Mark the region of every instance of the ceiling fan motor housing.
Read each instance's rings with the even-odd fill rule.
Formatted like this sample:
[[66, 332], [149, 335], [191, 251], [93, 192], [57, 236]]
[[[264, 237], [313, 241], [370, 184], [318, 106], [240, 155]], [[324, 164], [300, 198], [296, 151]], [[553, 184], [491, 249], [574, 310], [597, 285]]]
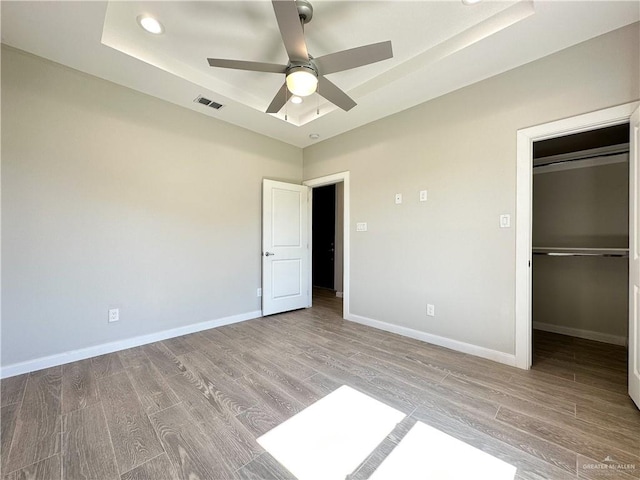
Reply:
[[318, 77], [318, 70], [315, 64], [314, 64], [310, 58], [309, 62], [290, 62], [287, 67], [286, 74], [287, 75], [296, 71], [306, 71], [313, 74], [314, 76]]

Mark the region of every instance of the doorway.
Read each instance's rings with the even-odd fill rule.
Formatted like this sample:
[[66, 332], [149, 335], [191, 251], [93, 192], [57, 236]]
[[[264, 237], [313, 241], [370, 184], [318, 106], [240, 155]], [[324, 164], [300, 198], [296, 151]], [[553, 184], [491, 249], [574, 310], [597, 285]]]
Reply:
[[611, 391], [627, 392], [627, 355], [629, 311], [629, 122], [533, 142], [532, 230], [532, 369]]
[[323, 305], [330, 309], [339, 313], [342, 318], [348, 318], [349, 312], [349, 243], [350, 234], [349, 227], [350, 218], [349, 214], [350, 194], [349, 172], [342, 172], [302, 182], [306, 186], [311, 187], [310, 228], [312, 267], [310, 281], [313, 286], [313, 304], [317, 306]]
[[336, 184], [318, 187], [312, 190], [313, 199], [312, 212], [312, 288], [317, 289], [324, 289], [336, 292], [334, 274], [337, 269], [336, 246], [337, 239], [336, 234], [336, 192]]
[[312, 231], [312, 295], [314, 305], [325, 308], [342, 316], [342, 299], [343, 241], [342, 237], [343, 201], [343, 185], [341, 181], [340, 183], [316, 187], [312, 189], [312, 213], [311, 217]]
[[518, 368], [529, 369], [532, 364], [532, 291], [531, 266], [532, 260], [532, 208], [533, 146], [534, 142], [629, 122], [640, 102], [634, 102], [627, 104], [519, 130], [517, 134], [516, 233], [516, 276], [515, 299], [515, 363]]

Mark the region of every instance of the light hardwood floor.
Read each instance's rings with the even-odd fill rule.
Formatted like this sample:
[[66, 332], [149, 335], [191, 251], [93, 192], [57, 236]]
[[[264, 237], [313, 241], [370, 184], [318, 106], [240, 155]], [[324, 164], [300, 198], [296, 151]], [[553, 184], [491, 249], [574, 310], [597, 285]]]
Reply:
[[[524, 371], [341, 320], [341, 301], [319, 291], [313, 308], [240, 323], [2, 380], [1, 405], [1, 466], [5, 479], [203, 479], [293, 479], [257, 442], [256, 438], [345, 383], [408, 414], [350, 478], [366, 480], [416, 421], [422, 421], [518, 467], [518, 478], [564, 479], [569, 478], [640, 478], [640, 414], [625, 392], [626, 351], [621, 348], [536, 331], [534, 369]], [[628, 466], [625, 471], [588, 468], [607, 458]]]

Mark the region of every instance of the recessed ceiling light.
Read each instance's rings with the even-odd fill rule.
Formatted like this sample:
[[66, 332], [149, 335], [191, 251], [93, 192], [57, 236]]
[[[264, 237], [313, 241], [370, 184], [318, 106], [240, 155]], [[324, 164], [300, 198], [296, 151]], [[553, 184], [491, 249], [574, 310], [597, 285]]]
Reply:
[[316, 140], [320, 138], [320, 135], [317, 133], [311, 133], [310, 135], [309, 133], [309, 138], [313, 140]]
[[301, 104], [303, 101], [302, 97], [296, 96], [295, 95], [290, 98], [291, 103], [296, 104]]
[[464, 5], [473, 5], [481, 2], [483, 0], [461, 0]]
[[161, 34], [164, 32], [164, 28], [160, 22], [154, 18], [148, 15], [139, 15], [137, 18], [139, 25], [146, 31], [153, 34]]

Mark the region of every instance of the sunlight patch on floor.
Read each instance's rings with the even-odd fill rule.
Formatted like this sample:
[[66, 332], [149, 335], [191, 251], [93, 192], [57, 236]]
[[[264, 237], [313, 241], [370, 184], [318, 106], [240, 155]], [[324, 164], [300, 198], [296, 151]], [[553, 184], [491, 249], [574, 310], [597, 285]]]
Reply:
[[343, 480], [356, 469], [405, 416], [405, 414], [347, 386], [342, 386], [336, 390], [260, 437], [257, 442], [287, 469], [300, 480]]
[[396, 480], [401, 479], [410, 480], [427, 479], [450, 480], [513, 480], [516, 472], [516, 467], [421, 422], [417, 422], [387, 457], [368, 480]]

